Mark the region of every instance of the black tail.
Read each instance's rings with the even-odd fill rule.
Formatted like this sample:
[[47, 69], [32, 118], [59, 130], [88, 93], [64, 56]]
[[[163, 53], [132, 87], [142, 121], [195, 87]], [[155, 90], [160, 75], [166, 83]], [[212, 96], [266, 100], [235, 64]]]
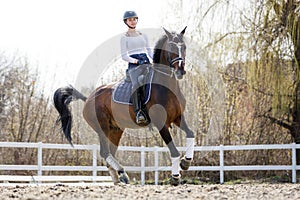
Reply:
[[59, 113], [60, 117], [56, 120], [58, 124], [60, 120], [61, 122], [61, 127], [63, 131], [65, 136], [72, 146], [71, 128], [72, 126], [72, 116], [68, 106], [73, 100], [82, 99], [80, 100], [86, 101], [87, 98], [82, 94], [74, 88], [72, 86], [68, 86], [66, 87], [60, 88], [55, 91], [53, 98], [55, 107]]

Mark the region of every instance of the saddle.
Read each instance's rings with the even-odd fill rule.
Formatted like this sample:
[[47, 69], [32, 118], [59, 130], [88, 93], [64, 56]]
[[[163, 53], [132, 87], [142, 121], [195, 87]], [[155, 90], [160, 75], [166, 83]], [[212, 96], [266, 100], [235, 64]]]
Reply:
[[[118, 103], [128, 105], [132, 105], [131, 99], [132, 91], [132, 84], [130, 80], [130, 78], [126, 77], [126, 78], [117, 83], [114, 88], [112, 98], [115, 103]], [[146, 66], [139, 66], [142, 67], [146, 67], [145, 73], [140, 75], [138, 78], [138, 80], [140, 84], [143, 91], [142, 93], [144, 94], [142, 98], [141, 97], [143, 105], [146, 105], [150, 99], [151, 89], [151, 83], [153, 78], [154, 72], [153, 68], [148, 65], [144, 65]]]

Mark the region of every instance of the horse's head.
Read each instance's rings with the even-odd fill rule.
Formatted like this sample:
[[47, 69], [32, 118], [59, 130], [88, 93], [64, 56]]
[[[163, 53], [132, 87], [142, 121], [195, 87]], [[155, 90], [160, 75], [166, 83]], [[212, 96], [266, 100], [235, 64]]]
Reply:
[[165, 54], [166, 60], [171, 68], [173, 68], [175, 72], [175, 75], [176, 79], [182, 79], [184, 74], [186, 74], [186, 72], [184, 68], [185, 66], [186, 46], [184, 40], [183, 41], [183, 36], [187, 27], [185, 27], [179, 34], [172, 32], [172, 33], [163, 28], [166, 34], [167, 38], [164, 49], [165, 49]]

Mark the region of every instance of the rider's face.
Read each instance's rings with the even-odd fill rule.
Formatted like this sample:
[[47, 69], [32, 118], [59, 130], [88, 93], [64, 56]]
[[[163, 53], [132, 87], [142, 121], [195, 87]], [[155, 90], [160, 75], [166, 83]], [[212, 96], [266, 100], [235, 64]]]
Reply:
[[136, 19], [138, 18], [128, 18], [126, 21], [126, 22], [130, 27], [134, 27], [135, 29], [138, 20]]

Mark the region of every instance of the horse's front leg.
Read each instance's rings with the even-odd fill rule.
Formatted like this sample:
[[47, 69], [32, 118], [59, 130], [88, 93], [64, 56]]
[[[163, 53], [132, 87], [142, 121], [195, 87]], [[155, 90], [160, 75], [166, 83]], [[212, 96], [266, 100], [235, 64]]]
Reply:
[[170, 179], [170, 184], [176, 186], [180, 184], [180, 165], [179, 167], [180, 161], [180, 154], [175, 145], [173, 141], [170, 133], [167, 127], [166, 126], [162, 126], [164, 127], [159, 131], [161, 136], [166, 144], [170, 151], [171, 156], [172, 168], [172, 175]]
[[186, 122], [184, 115], [181, 115], [175, 123], [175, 124], [183, 130], [186, 134], [186, 155], [182, 158], [180, 162], [180, 166], [182, 170], [188, 170], [189, 166], [190, 166], [193, 159], [194, 153], [194, 135], [193, 131], [189, 128]]

